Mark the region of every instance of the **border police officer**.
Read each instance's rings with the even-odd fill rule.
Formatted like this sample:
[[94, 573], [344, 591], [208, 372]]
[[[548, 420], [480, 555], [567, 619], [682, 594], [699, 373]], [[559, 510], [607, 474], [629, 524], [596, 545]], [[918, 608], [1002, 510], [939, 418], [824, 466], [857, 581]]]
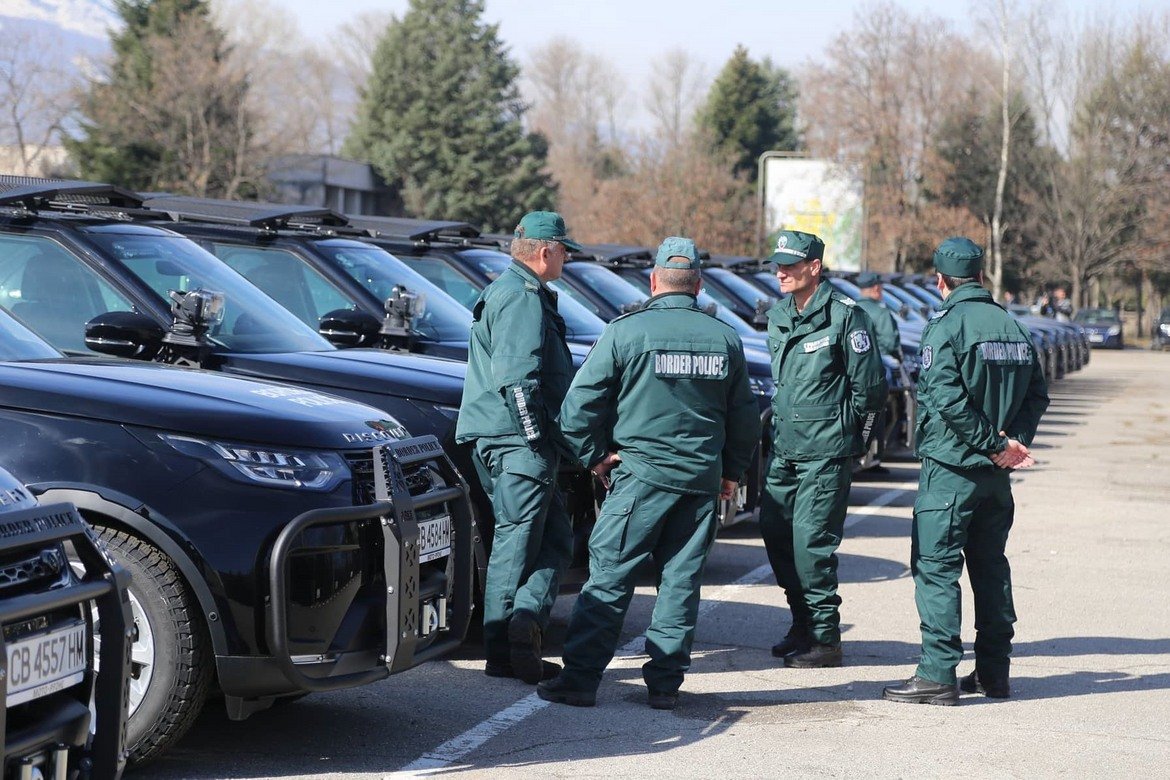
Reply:
[[660, 245], [651, 278], [651, 297], [642, 309], [611, 321], [573, 381], [559, 419], [565, 436], [578, 458], [611, 485], [590, 540], [590, 576], [574, 607], [563, 652], [565, 668], [557, 679], [539, 684], [538, 695], [552, 702], [592, 707], [603, 673], [613, 654], [634, 587], [633, 577], [638, 566], [652, 557], [660, 577], [659, 592], [646, 638], [647, 663], [642, 667], [652, 708], [672, 710], [690, 661], [703, 567], [716, 532], [716, 497], [730, 498], [751, 460], [760, 433], [758, 412], [749, 387], [741, 342], [733, 329], [696, 307], [700, 282], [700, 258], [692, 240], [671, 236]]
[[896, 320], [892, 312], [887, 308], [882, 299], [882, 279], [877, 273], [864, 272], [858, 275], [856, 282], [862, 296], [857, 302], [858, 307], [865, 311], [871, 321], [879, 350], [883, 355], [888, 355], [901, 362], [903, 358], [901, 347], [901, 340]]
[[1009, 478], [1011, 468], [1024, 468], [1034, 464], [1028, 448], [1048, 402], [1046, 383], [1028, 332], [997, 304], [982, 284], [982, 249], [966, 238], [949, 238], [934, 252], [938, 288], [946, 300], [922, 332], [922, 369], [919, 380], [918, 454], [922, 459], [919, 490], [914, 509], [911, 562], [922, 635], [922, 654], [915, 675], [900, 685], [884, 688], [883, 696], [891, 701], [951, 705], [957, 703], [956, 668], [962, 656], [960, 578], [965, 558], [974, 598], [976, 634], [974, 671], [962, 680], [962, 690], [999, 698], [1009, 697], [1009, 659], [1015, 619], [1009, 566], [1004, 550], [1015, 511]]
[[456, 442], [475, 442], [474, 463], [492, 503], [495, 525], [484, 596], [484, 636], [488, 676], [517, 677], [531, 684], [554, 676], [559, 667], [541, 659], [541, 638], [558, 591], [559, 578], [572, 555], [572, 525], [556, 486], [561, 440], [556, 418], [574, 372], [562, 320], [556, 309], [556, 295], [545, 284], [560, 277], [567, 253], [580, 247], [567, 236], [563, 218], [554, 212], [539, 211], [526, 214], [517, 226], [511, 248], [514, 263], [483, 291], [474, 306], [467, 375], [456, 431]]
[[868, 316], [822, 277], [824, 243], [815, 235], [798, 231], [780, 231], [776, 251], [767, 262], [775, 264], [782, 291], [789, 294], [768, 311], [768, 340], [776, 389], [773, 401], [774, 448], [761, 501], [760, 529], [777, 582], [784, 589], [793, 619], [789, 633], [772, 651], [787, 666], [799, 668], [838, 666], [842, 663], [836, 550], [842, 538], [852, 475], [852, 460], [865, 452], [878, 413], [883, 409], [888, 389]]

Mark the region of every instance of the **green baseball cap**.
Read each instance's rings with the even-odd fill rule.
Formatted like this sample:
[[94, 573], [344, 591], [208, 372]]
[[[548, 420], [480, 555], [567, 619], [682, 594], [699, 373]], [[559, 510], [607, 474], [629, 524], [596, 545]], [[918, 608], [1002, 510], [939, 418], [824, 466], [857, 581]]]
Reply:
[[823, 259], [824, 243], [820, 238], [813, 234], [800, 231], [785, 231], [779, 233], [775, 252], [765, 262], [784, 266], [794, 265], [805, 260]]
[[861, 272], [856, 279], [856, 285], [862, 290], [884, 282], [879, 274], [872, 272]]
[[963, 278], [975, 277], [982, 271], [984, 254], [982, 248], [966, 237], [951, 237], [942, 242], [933, 255], [933, 263], [938, 272], [947, 276]]
[[557, 241], [572, 251], [581, 251], [582, 247], [568, 236], [564, 220], [559, 213], [548, 211], [533, 211], [525, 215], [514, 230], [514, 237], [520, 238]]
[[665, 239], [658, 248], [656, 256], [655, 265], [660, 267], [684, 270], [697, 270], [701, 268], [701, 262], [698, 251], [693, 240], [682, 237], [672, 236]]

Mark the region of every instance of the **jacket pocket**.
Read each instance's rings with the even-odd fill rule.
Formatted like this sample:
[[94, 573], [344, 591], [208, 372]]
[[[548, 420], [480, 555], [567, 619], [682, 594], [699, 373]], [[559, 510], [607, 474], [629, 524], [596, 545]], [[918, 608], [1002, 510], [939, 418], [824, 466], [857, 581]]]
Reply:
[[959, 536], [959, 514], [957, 510], [957, 494], [950, 492], [920, 492], [915, 500], [912, 530], [912, 559], [919, 557], [937, 560], [943, 560], [961, 554], [961, 546], [956, 543]]
[[841, 414], [841, 405], [837, 403], [827, 404], [795, 405], [790, 409], [788, 424], [791, 436], [790, 448], [801, 454], [809, 454], [834, 452], [840, 448]]
[[518, 448], [506, 453], [497, 460], [497, 467], [500, 473], [504, 473], [523, 476], [545, 485], [551, 484], [554, 474], [553, 464], [538, 451], [526, 450]]
[[616, 496], [611, 494], [604, 501], [590, 537], [589, 547], [591, 572], [607, 570], [619, 562], [626, 545], [630, 520], [636, 501], [634, 496]]

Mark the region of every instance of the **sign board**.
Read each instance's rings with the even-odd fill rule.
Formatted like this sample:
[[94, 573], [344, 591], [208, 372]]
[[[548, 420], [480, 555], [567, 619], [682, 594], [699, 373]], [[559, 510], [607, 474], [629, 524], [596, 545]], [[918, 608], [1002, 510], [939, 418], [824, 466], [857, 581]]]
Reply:
[[[835, 270], [861, 270], [864, 245], [863, 183], [861, 177], [849, 167], [821, 159], [767, 157], [764, 162], [764, 234], [770, 236], [780, 229], [798, 230], [815, 234], [825, 240], [825, 265]], [[765, 246], [765, 254], [770, 254], [772, 246]]]

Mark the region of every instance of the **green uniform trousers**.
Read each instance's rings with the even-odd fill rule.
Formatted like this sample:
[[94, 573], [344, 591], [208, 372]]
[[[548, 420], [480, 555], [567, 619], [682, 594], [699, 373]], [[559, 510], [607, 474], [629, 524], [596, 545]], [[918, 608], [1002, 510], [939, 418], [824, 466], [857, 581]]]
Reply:
[[790, 608], [794, 627], [807, 629], [815, 643], [833, 645], [841, 642], [836, 551], [842, 539], [852, 475], [850, 457], [802, 461], [794, 461], [773, 457], [768, 470], [765, 488], [760, 500], [760, 530], [777, 583], [783, 589]]
[[563, 656], [563, 677], [574, 690], [596, 691], [608, 662], [612, 660], [634, 589], [634, 572], [650, 557], [658, 572], [658, 593], [646, 637], [647, 662], [643, 666], [643, 678], [652, 693], [677, 693], [689, 665], [699, 605], [702, 572], [716, 532], [716, 495], [676, 494], [640, 481], [620, 465], [612, 473], [612, 489], [603, 504], [590, 538], [590, 575], [575, 604], [568, 627]]
[[518, 436], [499, 436], [476, 439], [474, 462], [483, 485], [491, 501], [495, 522], [484, 595], [484, 637], [487, 660], [506, 664], [510, 660], [506, 625], [515, 610], [526, 610], [535, 614], [541, 627], [547, 627], [549, 614], [557, 596], [560, 578], [571, 558], [573, 537], [570, 519], [556, 484], [559, 457], [549, 444], [533, 450]]
[[975, 645], [976, 669], [984, 679], [1007, 678], [1015, 618], [1009, 565], [1004, 551], [1015, 512], [1008, 471], [994, 467], [955, 468], [924, 457], [921, 470], [919, 492], [915, 502], [912, 535], [911, 563], [922, 636], [922, 654], [916, 675], [940, 684], [955, 684], [957, 666], [963, 654], [961, 635], [961, 591], [959, 582], [965, 559], [974, 599], [976, 636]]

